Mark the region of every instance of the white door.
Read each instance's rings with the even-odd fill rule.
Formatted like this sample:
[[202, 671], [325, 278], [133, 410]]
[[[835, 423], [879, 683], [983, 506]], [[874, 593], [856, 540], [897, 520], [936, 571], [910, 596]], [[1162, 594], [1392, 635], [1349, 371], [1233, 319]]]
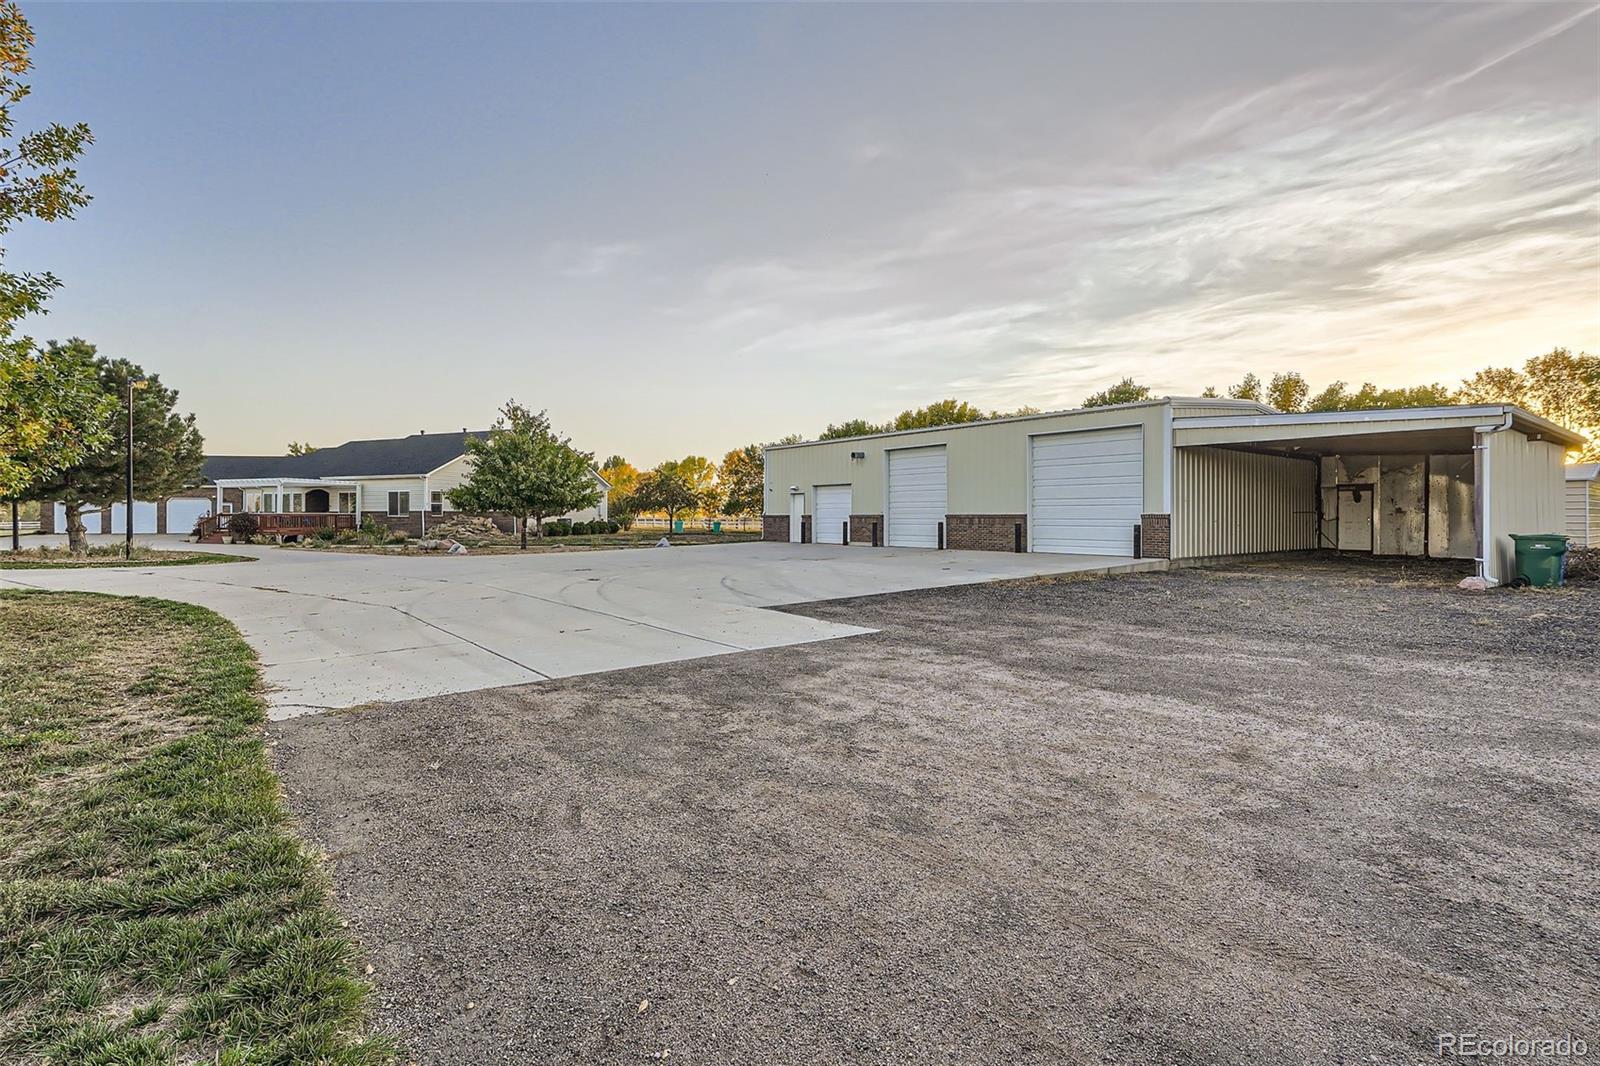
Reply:
[[1373, 512], [1374, 508], [1372, 487], [1368, 485], [1356, 486], [1340, 486], [1337, 491], [1337, 511], [1338, 549], [1342, 551], [1374, 552]]
[[212, 501], [198, 498], [176, 498], [167, 500], [167, 516], [166, 527], [169, 534], [188, 536], [192, 532], [196, 522], [201, 518], [211, 514], [213, 507]]
[[805, 502], [804, 493], [792, 493], [790, 497], [790, 508], [789, 541], [793, 543], [801, 543], [803, 538], [803, 521]]
[[[134, 520], [133, 533], [138, 534], [153, 534], [157, 532], [157, 505], [152, 502], [135, 500], [134, 505]], [[110, 532], [116, 534], [123, 534], [127, 533], [125, 504], [112, 504], [110, 519], [111, 523]]]
[[852, 504], [852, 487], [848, 485], [818, 486], [816, 490], [814, 539], [816, 543], [845, 544], [845, 526], [848, 522]]
[[944, 446], [890, 451], [886, 542], [889, 546], [935, 548], [939, 546], [938, 525], [945, 521], [947, 508], [947, 458]]
[[1143, 511], [1143, 440], [1140, 426], [1033, 437], [1030, 466], [1031, 512], [1029, 519], [1030, 550], [1038, 552], [1130, 556], [1133, 552], [1134, 528], [1140, 524]]

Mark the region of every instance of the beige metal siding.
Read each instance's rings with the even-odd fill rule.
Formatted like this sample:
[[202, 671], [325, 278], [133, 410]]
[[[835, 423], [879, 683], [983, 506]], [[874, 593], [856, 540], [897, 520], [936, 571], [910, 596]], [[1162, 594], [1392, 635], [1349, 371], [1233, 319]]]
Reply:
[[1600, 546], [1600, 480], [1571, 480], [1566, 482], [1565, 531], [1569, 537], [1572, 545], [1581, 547]]
[[1313, 549], [1316, 545], [1315, 516], [1316, 465], [1308, 461], [1215, 448], [1178, 448], [1175, 458], [1172, 557], [1187, 558]]
[[1510, 581], [1515, 575], [1514, 546], [1510, 533], [1557, 533], [1565, 528], [1565, 504], [1564, 448], [1561, 444], [1532, 440], [1517, 430], [1506, 430], [1481, 435], [1487, 469], [1485, 476], [1488, 501], [1490, 543], [1485, 545], [1487, 575], [1500, 582]]
[[[1163, 512], [1163, 426], [1165, 404], [1159, 403], [1011, 419], [973, 425], [916, 431], [768, 449], [765, 454], [766, 514], [787, 514], [790, 487], [806, 492], [808, 512], [812, 507], [815, 485], [850, 484], [853, 488], [853, 514], [883, 514], [886, 508], [887, 455], [891, 450], [946, 445], [948, 453], [949, 514], [1026, 514], [1029, 472], [1029, 438], [1035, 435], [1118, 426], [1141, 426], [1144, 440], [1144, 511]], [[864, 452], [864, 459], [851, 460], [851, 452]]]

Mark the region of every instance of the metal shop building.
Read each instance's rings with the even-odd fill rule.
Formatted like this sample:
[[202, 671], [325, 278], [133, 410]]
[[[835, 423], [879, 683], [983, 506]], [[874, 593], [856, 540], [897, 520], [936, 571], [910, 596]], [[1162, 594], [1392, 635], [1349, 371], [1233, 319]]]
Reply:
[[1289, 415], [1252, 401], [1166, 397], [1134, 403], [766, 448], [763, 537], [768, 540], [914, 548], [1049, 552], [1188, 560], [1326, 549], [1394, 556], [1477, 559], [1482, 576], [1503, 581], [1514, 575], [1511, 533], [1560, 532], [1565, 526], [1564, 452], [1582, 442], [1579, 435], [1510, 405], [1490, 405]]

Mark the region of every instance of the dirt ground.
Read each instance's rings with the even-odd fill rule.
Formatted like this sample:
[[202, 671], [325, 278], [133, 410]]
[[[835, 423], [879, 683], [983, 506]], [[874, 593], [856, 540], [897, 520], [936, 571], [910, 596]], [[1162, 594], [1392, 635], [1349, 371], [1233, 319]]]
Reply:
[[1372, 564], [1252, 567], [965, 587], [805, 605], [792, 611], [881, 628], [880, 634], [293, 720], [274, 727], [281, 774], [307, 831], [332, 854], [340, 902], [375, 966], [382, 1020], [418, 1062], [961, 1063], [1411, 1063], [1437, 1059], [1438, 1033], [1574, 1034], [1600, 1046], [1600, 590], [1459, 592], [1448, 570]]

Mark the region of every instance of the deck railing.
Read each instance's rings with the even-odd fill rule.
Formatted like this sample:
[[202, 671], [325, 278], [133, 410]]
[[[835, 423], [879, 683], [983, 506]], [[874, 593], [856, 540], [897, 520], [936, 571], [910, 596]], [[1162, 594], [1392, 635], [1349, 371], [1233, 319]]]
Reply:
[[[320, 529], [357, 529], [357, 515], [351, 513], [329, 512], [247, 512], [256, 520], [259, 536], [270, 537], [307, 535]], [[201, 538], [225, 532], [234, 513], [208, 515], [197, 522], [196, 531]]]

